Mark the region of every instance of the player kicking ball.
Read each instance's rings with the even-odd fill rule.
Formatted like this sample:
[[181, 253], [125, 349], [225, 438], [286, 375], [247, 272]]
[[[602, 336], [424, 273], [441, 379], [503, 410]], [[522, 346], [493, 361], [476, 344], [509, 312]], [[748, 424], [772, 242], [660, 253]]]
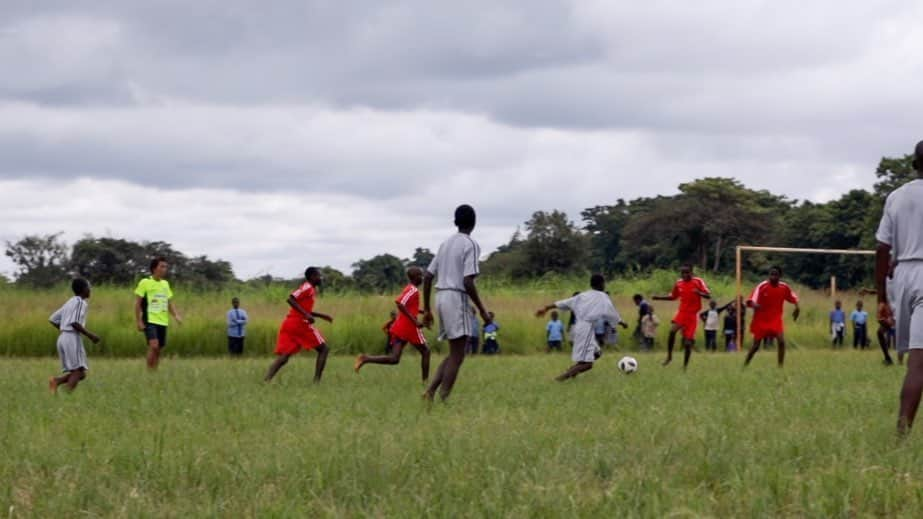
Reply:
[[316, 318], [333, 323], [333, 317], [313, 311], [317, 295], [316, 288], [322, 284], [322, 277], [319, 269], [315, 267], [309, 267], [305, 272], [306, 281], [288, 297], [287, 302], [291, 308], [280, 328], [275, 352], [277, 358], [270, 367], [265, 377], [266, 382], [271, 381], [281, 368], [288, 363], [290, 357], [296, 354], [302, 349], [306, 351], [317, 350], [314, 383], [320, 382], [325, 366], [329, 350], [324, 338], [319, 331], [313, 326]]
[[681, 278], [677, 281], [669, 295], [663, 296], [654, 296], [653, 300], [668, 301], [679, 300], [679, 308], [672, 321], [672, 325], [668, 339], [668, 350], [667, 357], [663, 364], [665, 366], [671, 363], [677, 333], [682, 332], [684, 352], [684, 364], [682, 368], [686, 369], [689, 364], [699, 319], [699, 313], [702, 307], [701, 299], [711, 299], [710, 291], [702, 278], [694, 277], [692, 265], [686, 264], [680, 270]]
[[783, 308], [786, 301], [794, 305], [793, 320], [797, 321], [800, 314], [799, 299], [793, 290], [785, 283], [781, 281], [782, 269], [774, 265], [769, 272], [769, 278], [758, 285], [746, 302], [747, 306], [754, 309], [754, 314], [750, 328], [754, 341], [747, 355], [744, 366], [748, 365], [766, 339], [777, 339], [778, 366], [783, 368], [785, 353], [785, 346], [783, 314]]
[[370, 356], [362, 354], [356, 358], [354, 368], [357, 375], [364, 364], [372, 364], [395, 365], [399, 364], [403, 350], [408, 343], [412, 345], [421, 353], [421, 362], [422, 380], [425, 385], [428, 380], [431, 354], [422, 331], [424, 325], [417, 317], [420, 313], [420, 294], [419, 287], [423, 281], [424, 274], [422, 269], [414, 266], [409, 268], [406, 273], [409, 283], [395, 301], [398, 311], [397, 319], [390, 328], [391, 354], [382, 356]]
[[605, 292], [605, 278], [599, 274], [594, 274], [590, 280], [591, 290], [580, 293], [572, 298], [556, 302], [541, 309], [536, 312], [536, 317], [543, 317], [547, 311], [554, 309], [570, 310], [577, 317], [577, 321], [572, 328], [573, 339], [572, 354], [572, 360], [575, 364], [554, 380], [561, 381], [577, 377], [580, 374], [592, 369], [595, 361], [601, 356], [601, 349], [596, 339], [594, 325], [598, 320], [606, 320], [612, 323], [620, 323], [621, 319], [610, 298]]

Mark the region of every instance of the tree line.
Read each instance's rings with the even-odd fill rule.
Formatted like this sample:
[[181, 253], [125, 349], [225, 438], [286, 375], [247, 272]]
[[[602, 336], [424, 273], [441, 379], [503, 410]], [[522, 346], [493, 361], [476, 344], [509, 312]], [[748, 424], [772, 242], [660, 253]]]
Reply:
[[[876, 170], [877, 180], [872, 190], [852, 190], [826, 204], [795, 200], [763, 190], [752, 190], [733, 178], [703, 178], [679, 185], [679, 193], [669, 196], [647, 197], [584, 209], [577, 224], [563, 211], [536, 211], [507, 241], [483, 261], [483, 273], [513, 281], [532, 279], [550, 274], [573, 275], [596, 271], [614, 275], [635, 275], [655, 269], [673, 269], [686, 262], [711, 273], [731, 273], [734, 268], [734, 249], [738, 244], [835, 249], [875, 248], [874, 234], [888, 193], [916, 177], [910, 154], [899, 158], [882, 158]], [[192, 286], [215, 287], [238, 281], [229, 262], [204, 256], [187, 256], [166, 242], [138, 242], [117, 238], [85, 236], [68, 248], [59, 234], [27, 236], [6, 244], [6, 254], [18, 268], [15, 283], [36, 287], [50, 287], [76, 274], [96, 284], [130, 284], [146, 274], [150, 258], [163, 255], [172, 265], [172, 278]], [[744, 267], [749, 272], [763, 272], [774, 262], [784, 267], [787, 277], [812, 287], [824, 286], [834, 274], [843, 288], [862, 286], [871, 279], [873, 265], [865, 258], [811, 255], [778, 255], [747, 254]], [[427, 266], [434, 255], [428, 248], [418, 247], [410, 259], [383, 254], [355, 262], [349, 275], [328, 266], [323, 269], [328, 289], [382, 293], [392, 291], [404, 283], [404, 271], [409, 265]], [[263, 276], [245, 281], [254, 284], [294, 281]]]

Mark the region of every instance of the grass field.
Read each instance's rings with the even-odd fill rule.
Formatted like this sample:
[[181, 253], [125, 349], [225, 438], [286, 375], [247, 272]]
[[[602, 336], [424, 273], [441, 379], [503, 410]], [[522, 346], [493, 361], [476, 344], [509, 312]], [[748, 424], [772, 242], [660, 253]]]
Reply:
[[[252, 320], [248, 329], [247, 354], [262, 355], [272, 352], [280, 323], [288, 309], [285, 300], [292, 287], [279, 286], [196, 292], [177, 286], [175, 301], [185, 319], [183, 326], [172, 326], [169, 335], [169, 351], [186, 356], [214, 356], [227, 352], [224, 317], [233, 296], [240, 296]], [[526, 284], [511, 286], [485, 279], [480, 284], [484, 300], [501, 326], [500, 343], [505, 353], [525, 354], [543, 350], [545, 346], [544, 321], [532, 317], [538, 307], [569, 296], [574, 291], [587, 289], [587, 279], [548, 277]], [[67, 286], [54, 290], [36, 291], [12, 287], [0, 287], [0, 295], [4, 308], [4, 317], [0, 322], [0, 356], [26, 356], [55, 355], [56, 331], [47, 324], [47, 317], [71, 295]], [[394, 306], [394, 295], [321, 294], [316, 310], [334, 314], [335, 324], [318, 324], [335, 353], [350, 354], [382, 350], [385, 338], [380, 329]], [[97, 287], [90, 302], [89, 328], [103, 337], [103, 343], [91, 351], [91, 356], [130, 357], [142, 354], [146, 344], [134, 325], [132, 292], [130, 287]], [[829, 334], [828, 314], [833, 302], [822, 293], [799, 289], [803, 302], [802, 318], [797, 325], [790, 325], [786, 333], [795, 347], [808, 348], [826, 346]], [[639, 278], [613, 280], [608, 287], [620, 312], [628, 323], [635, 323], [637, 311], [630, 298], [635, 292], [647, 295], [667, 293], [676, 279], [676, 273], [659, 271]], [[735, 287], [729, 278], [705, 276], [717, 301], [723, 304], [733, 299]], [[671, 301], [654, 303], [662, 323], [659, 344], [663, 347], [676, 304]], [[850, 312], [858, 296], [844, 292], [845, 309]], [[431, 340], [437, 336], [434, 330], [427, 333]], [[746, 291], [753, 287], [753, 281], [747, 283]]]
[[640, 372], [622, 377], [615, 367], [618, 354], [608, 352], [592, 372], [564, 385], [550, 380], [569, 363], [566, 355], [536, 355], [470, 359], [464, 366], [451, 402], [426, 409], [419, 398], [418, 357], [410, 354], [398, 368], [370, 366], [355, 376], [349, 357], [333, 357], [322, 385], [310, 385], [314, 355], [297, 357], [271, 386], [259, 382], [270, 359], [167, 359], [158, 373], [146, 373], [141, 359], [91, 359], [90, 378], [73, 394], [49, 395], [44, 383], [58, 366], [53, 358], [0, 360], [0, 394], [4, 394], [0, 436], [0, 506], [9, 517], [94, 516], [143, 517], [288, 517], [920, 517], [923, 506], [923, 455], [917, 435], [898, 446], [894, 433], [896, 398], [903, 370], [881, 367], [878, 352], [800, 351], [791, 352], [785, 370], [776, 369], [772, 355], [762, 353], [748, 371], [741, 370], [741, 354], [697, 354], [689, 371], [656, 365], [662, 356], [640, 355]]

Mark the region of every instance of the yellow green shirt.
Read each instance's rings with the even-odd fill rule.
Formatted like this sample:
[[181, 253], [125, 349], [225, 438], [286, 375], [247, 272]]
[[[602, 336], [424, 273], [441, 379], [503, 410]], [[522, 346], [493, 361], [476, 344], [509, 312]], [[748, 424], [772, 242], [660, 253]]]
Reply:
[[152, 276], [141, 280], [134, 292], [137, 296], [143, 298], [142, 304], [143, 312], [143, 319], [145, 323], [165, 326], [169, 326], [169, 300], [174, 297], [168, 281], [164, 280], [157, 281]]

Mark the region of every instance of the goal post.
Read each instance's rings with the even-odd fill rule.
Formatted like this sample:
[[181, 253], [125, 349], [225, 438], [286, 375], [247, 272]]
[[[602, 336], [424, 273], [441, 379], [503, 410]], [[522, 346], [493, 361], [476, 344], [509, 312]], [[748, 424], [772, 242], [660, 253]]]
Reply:
[[[737, 311], [736, 316], [736, 340], [738, 344], [738, 351], [743, 351], [742, 313], [744, 309], [742, 305], [743, 279], [743, 252], [762, 252], [785, 253], [838, 255], [853, 255], [874, 256], [877, 252], [873, 250], [845, 249], [822, 249], [752, 246], [748, 245], [738, 245], [736, 249], [736, 290], [735, 307]], [[831, 288], [835, 297], [836, 280], [834, 276], [831, 280]]]

